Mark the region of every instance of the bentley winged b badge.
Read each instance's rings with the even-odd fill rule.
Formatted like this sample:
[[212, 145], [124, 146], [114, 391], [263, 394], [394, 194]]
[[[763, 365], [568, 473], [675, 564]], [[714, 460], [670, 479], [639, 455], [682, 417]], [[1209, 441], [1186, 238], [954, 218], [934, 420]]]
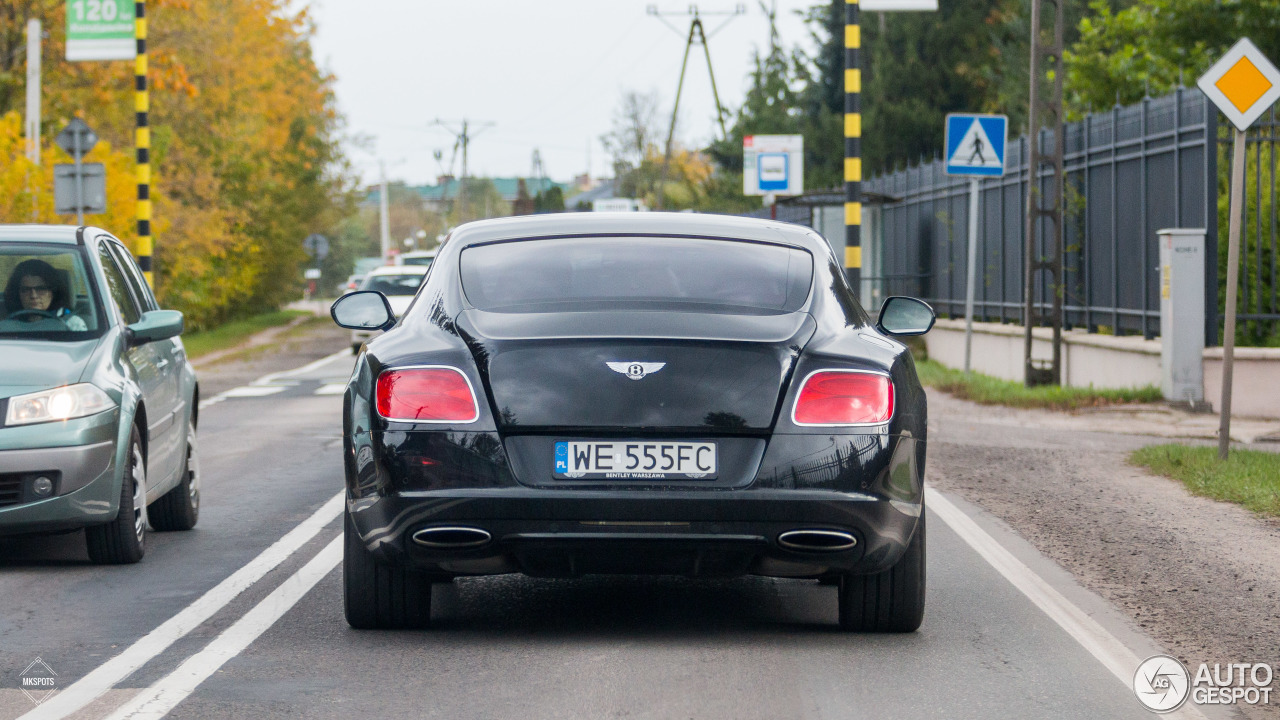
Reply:
[[666, 363], [658, 362], [606, 362], [607, 366], [614, 371], [627, 376], [630, 380], [640, 380], [649, 374], [656, 373], [664, 367]]

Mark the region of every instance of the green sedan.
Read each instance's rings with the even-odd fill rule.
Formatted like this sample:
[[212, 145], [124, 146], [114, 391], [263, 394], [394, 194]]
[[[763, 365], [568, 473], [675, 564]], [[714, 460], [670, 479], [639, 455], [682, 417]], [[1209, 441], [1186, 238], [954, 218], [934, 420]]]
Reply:
[[0, 225], [0, 281], [5, 289], [0, 314], [0, 535], [52, 533], [84, 528], [89, 558], [98, 563], [133, 563], [143, 558], [147, 530], [188, 530], [197, 523], [200, 495], [196, 434], [198, 391], [196, 378], [179, 337], [184, 326], [181, 312], [160, 309], [138, 265], [120, 242], [107, 232], [93, 227]]

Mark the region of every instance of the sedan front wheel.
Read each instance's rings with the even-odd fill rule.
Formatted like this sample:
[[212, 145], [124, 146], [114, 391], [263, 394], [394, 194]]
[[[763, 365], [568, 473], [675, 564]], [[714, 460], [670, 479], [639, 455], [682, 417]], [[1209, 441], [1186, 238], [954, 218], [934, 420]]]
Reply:
[[115, 519], [107, 524], [86, 528], [86, 540], [89, 557], [94, 562], [100, 564], [128, 564], [138, 562], [144, 555], [147, 523], [146, 502], [146, 469], [139, 430], [135, 425], [131, 432], [126, 468], [123, 474], [119, 511]]

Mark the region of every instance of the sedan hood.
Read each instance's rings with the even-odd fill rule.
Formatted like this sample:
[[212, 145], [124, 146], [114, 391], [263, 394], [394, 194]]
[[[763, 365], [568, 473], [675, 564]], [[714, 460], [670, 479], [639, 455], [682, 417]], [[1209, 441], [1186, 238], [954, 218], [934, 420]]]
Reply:
[[74, 383], [83, 376], [86, 364], [100, 341], [99, 339], [73, 342], [58, 342], [43, 340], [25, 340], [3, 339], [0, 343], [0, 398], [13, 396]]

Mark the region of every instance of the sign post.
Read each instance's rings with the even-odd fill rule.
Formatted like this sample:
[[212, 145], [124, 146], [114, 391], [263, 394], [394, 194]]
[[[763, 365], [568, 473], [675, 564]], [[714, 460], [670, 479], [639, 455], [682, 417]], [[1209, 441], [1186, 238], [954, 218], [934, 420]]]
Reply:
[[978, 222], [980, 194], [980, 177], [988, 176], [1001, 177], [1004, 173], [1004, 163], [1007, 140], [1007, 117], [1002, 115], [949, 114], [946, 119], [945, 147], [947, 160], [945, 170], [948, 175], [970, 176], [967, 274], [965, 312], [966, 319], [964, 365], [964, 371], [967, 375], [971, 369], [972, 328], [976, 279]]
[[1246, 131], [1258, 118], [1280, 98], [1280, 70], [1247, 38], [1242, 38], [1198, 80], [1198, 86], [1235, 127], [1233, 142], [1228, 248], [1228, 269], [1223, 347], [1223, 363], [1219, 437], [1219, 459], [1226, 460], [1229, 454], [1232, 389], [1241, 228], [1242, 221]]

